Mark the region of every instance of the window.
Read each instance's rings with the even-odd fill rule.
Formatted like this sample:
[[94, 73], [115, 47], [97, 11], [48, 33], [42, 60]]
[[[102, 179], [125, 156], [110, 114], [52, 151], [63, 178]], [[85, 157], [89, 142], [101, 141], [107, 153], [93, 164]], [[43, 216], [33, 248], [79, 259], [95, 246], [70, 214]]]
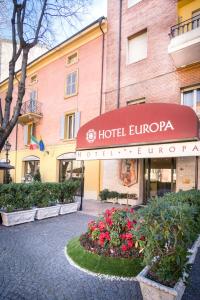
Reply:
[[143, 0], [128, 0], [128, 8], [142, 1]]
[[37, 75], [36, 74], [32, 76], [31, 77], [31, 81], [30, 79], [31, 83], [32, 84], [33, 84], [37, 82]]
[[24, 145], [30, 145], [31, 141], [31, 136], [35, 136], [36, 130], [36, 125], [34, 123], [30, 123], [30, 124], [24, 126]]
[[62, 182], [70, 179], [77, 180], [75, 179], [80, 179], [81, 177], [82, 172], [81, 163], [80, 161], [72, 160], [60, 160], [59, 163], [59, 182]]
[[36, 90], [32, 90], [30, 93], [30, 99], [28, 112], [36, 113], [37, 109], [37, 104], [36, 102], [37, 98], [37, 94]]
[[132, 100], [127, 101], [127, 105], [141, 104], [145, 103], [145, 97], [141, 98], [140, 98]]
[[71, 113], [73, 114], [67, 114], [65, 117], [65, 138], [68, 139], [74, 139], [75, 137], [75, 113]]
[[76, 63], [78, 60], [78, 53], [76, 52], [72, 54], [67, 57], [67, 65], [70, 65]]
[[192, 107], [196, 112], [198, 114], [200, 114], [200, 86], [195, 89], [185, 90], [182, 93], [182, 104], [185, 105]]
[[76, 71], [73, 72], [67, 75], [66, 90], [66, 95], [67, 97], [72, 96], [76, 94], [77, 94], [77, 82], [78, 72]]
[[34, 177], [35, 174], [39, 171], [40, 161], [38, 160], [34, 160], [30, 161], [25, 161], [24, 164], [24, 176], [26, 179], [27, 175], [28, 175], [32, 176], [29, 178]]
[[145, 30], [133, 36], [128, 38], [128, 56], [127, 63], [130, 64], [141, 60], [147, 57], [147, 31]]

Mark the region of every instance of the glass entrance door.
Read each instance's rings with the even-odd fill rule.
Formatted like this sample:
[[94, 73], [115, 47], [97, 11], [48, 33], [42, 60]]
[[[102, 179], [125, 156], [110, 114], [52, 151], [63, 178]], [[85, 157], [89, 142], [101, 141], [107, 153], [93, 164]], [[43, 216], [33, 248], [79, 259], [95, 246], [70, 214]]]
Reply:
[[166, 193], [171, 192], [175, 192], [176, 188], [176, 162], [174, 158], [154, 158], [150, 159], [145, 159], [144, 164], [144, 193], [145, 197], [144, 197], [146, 201], [150, 198], [157, 196], [162, 196]]

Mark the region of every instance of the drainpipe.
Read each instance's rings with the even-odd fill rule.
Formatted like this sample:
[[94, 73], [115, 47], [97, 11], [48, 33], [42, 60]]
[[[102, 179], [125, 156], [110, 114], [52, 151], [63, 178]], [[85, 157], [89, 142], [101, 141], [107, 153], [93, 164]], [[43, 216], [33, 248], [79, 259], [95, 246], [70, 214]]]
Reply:
[[[102, 50], [101, 67], [101, 79], [100, 96], [100, 108], [99, 115], [103, 114], [102, 113], [103, 96], [103, 91], [104, 75], [104, 60], [105, 44], [105, 34], [102, 27], [102, 24], [105, 19], [105, 17], [102, 17], [99, 22], [99, 26], [102, 33]], [[101, 162], [99, 159], [99, 181], [98, 183], [99, 187], [99, 191], [100, 193], [101, 185]]]
[[102, 50], [101, 67], [101, 79], [100, 96], [100, 110], [99, 115], [103, 114], [102, 113], [102, 109], [103, 95], [103, 90], [104, 74], [104, 57], [105, 41], [105, 34], [102, 28], [102, 24], [105, 19], [105, 17], [102, 17], [99, 22], [99, 26], [102, 33]]
[[120, 106], [120, 89], [121, 73], [121, 41], [122, 25], [122, 1], [124, 0], [120, 0], [119, 9], [119, 28], [118, 45], [118, 74], [117, 91], [117, 108], [121, 107]]

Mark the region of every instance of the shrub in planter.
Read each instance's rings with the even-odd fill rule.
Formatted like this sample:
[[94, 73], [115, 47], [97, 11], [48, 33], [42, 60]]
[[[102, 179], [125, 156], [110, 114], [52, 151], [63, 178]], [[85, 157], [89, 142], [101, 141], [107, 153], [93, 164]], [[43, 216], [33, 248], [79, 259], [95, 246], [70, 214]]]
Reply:
[[[83, 247], [87, 250], [97, 254], [102, 255], [113, 257], [132, 258], [140, 257], [141, 256], [139, 244], [136, 241], [134, 233], [134, 229], [137, 223], [135, 219], [135, 215], [133, 209], [127, 210], [121, 210], [113, 208], [110, 210], [106, 210], [103, 216], [96, 221], [92, 221], [88, 224], [88, 228], [87, 232], [80, 237], [80, 242]], [[139, 238], [144, 241], [145, 239], [143, 235]]]
[[150, 270], [148, 274], [149, 277], [165, 285], [173, 287], [174, 285], [182, 275], [187, 268], [186, 261], [187, 263], [187, 250], [195, 239], [197, 235], [197, 225], [194, 219], [197, 212], [196, 207], [187, 203], [182, 203], [176, 199], [175, 202], [164, 197], [152, 200], [148, 207], [138, 211], [138, 222], [135, 227], [134, 234], [139, 244], [140, 242], [140, 236], [143, 235], [148, 237], [143, 246], [144, 261], [145, 265], [150, 265]]
[[103, 201], [104, 201], [108, 199], [109, 191], [108, 189], [103, 189], [105, 190], [100, 191], [99, 196], [102, 202]]
[[36, 210], [32, 209], [33, 204], [31, 196], [31, 189], [30, 185], [29, 187], [25, 184], [8, 184], [0, 187], [0, 203], [2, 211], [1, 213], [3, 225], [8, 226], [19, 224], [27, 222], [34, 221]]
[[2, 185], [0, 188], [0, 201], [1, 207], [4, 211], [9, 212], [24, 210], [30, 209], [33, 205], [33, 200], [31, 196], [32, 189], [32, 185], [22, 184], [11, 183], [6, 185]]
[[66, 204], [66, 203], [70, 203], [74, 202], [74, 197], [76, 194], [76, 193], [80, 186], [80, 181], [77, 181], [70, 180], [63, 182], [59, 184], [58, 193], [58, 199], [59, 203]]

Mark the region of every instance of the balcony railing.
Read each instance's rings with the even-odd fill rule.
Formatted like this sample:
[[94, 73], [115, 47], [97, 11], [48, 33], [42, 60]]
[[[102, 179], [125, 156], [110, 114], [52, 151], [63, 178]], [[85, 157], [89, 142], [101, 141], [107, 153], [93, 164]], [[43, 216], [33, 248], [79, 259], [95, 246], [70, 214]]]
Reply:
[[200, 14], [198, 14], [198, 15], [194, 17], [180, 23], [171, 27], [170, 36], [170, 38], [173, 38], [180, 35], [193, 30], [199, 27], [200, 27]]
[[21, 115], [29, 114], [31, 113], [39, 115], [42, 115], [42, 109], [41, 111], [42, 104], [39, 102], [35, 100], [31, 100], [27, 101], [22, 104], [21, 111]]

